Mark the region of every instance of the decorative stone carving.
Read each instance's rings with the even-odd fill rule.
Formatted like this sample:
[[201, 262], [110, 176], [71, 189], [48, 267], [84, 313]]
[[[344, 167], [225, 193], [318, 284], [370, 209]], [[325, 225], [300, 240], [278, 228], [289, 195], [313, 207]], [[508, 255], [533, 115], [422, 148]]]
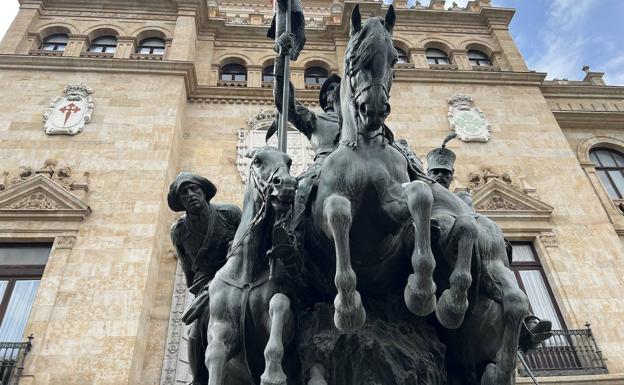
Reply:
[[506, 219], [536, 221], [539, 220], [549, 219], [554, 209], [550, 206], [529, 195], [526, 190], [519, 189], [509, 182], [502, 178], [494, 178], [490, 179], [473, 192], [473, 203], [476, 210], [494, 219]]
[[558, 247], [558, 240], [557, 236], [553, 233], [544, 233], [539, 236], [540, 240], [546, 248], [547, 247]]
[[[238, 130], [239, 140], [237, 147], [237, 168], [244, 183], [246, 183], [248, 178], [250, 159], [245, 157], [247, 151], [265, 146], [267, 144], [271, 146], [277, 147], [277, 135], [273, 135], [269, 142], [265, 144], [266, 133], [277, 113], [275, 110], [268, 110], [260, 109], [260, 112], [248, 119], [248, 129], [242, 129]], [[298, 175], [308, 168], [313, 162], [314, 153], [311, 147], [309, 140], [302, 134], [289, 124], [287, 153], [291, 156], [293, 162], [291, 168], [291, 175]]]
[[89, 173], [84, 173], [81, 182], [74, 179], [71, 168], [67, 165], [61, 164], [55, 159], [47, 159], [44, 163], [42, 167], [37, 169], [29, 166], [21, 166], [18, 171], [14, 172], [4, 171], [0, 180], [0, 191], [7, 189], [34, 178], [41, 175], [53, 181], [68, 191], [88, 192], [88, 181]]
[[74, 135], [82, 131], [86, 123], [90, 122], [94, 106], [91, 94], [94, 92], [84, 84], [68, 84], [65, 88], [64, 92], [65, 96], [61, 96], [54, 98], [43, 116], [46, 134], [51, 135]]
[[520, 185], [517, 181], [513, 181], [511, 177], [508, 173], [498, 171], [491, 167], [485, 166], [481, 168], [480, 173], [469, 173], [467, 187], [469, 191], [476, 191], [490, 181], [495, 179], [507, 184], [519, 190], [524, 190], [523, 186]]
[[481, 110], [475, 107], [473, 98], [464, 94], [459, 94], [450, 98], [448, 102], [449, 106], [448, 118], [451, 129], [457, 132], [459, 139], [468, 142], [473, 141], [486, 142], [490, 139], [491, 125]]
[[75, 243], [76, 237], [70, 236], [60, 236], [55, 238], [55, 248], [58, 249], [72, 249]]
[[29, 220], [48, 220], [81, 221], [90, 214], [91, 210], [89, 206], [49, 176], [40, 173], [9, 187], [0, 192], [0, 220], [10, 219]]

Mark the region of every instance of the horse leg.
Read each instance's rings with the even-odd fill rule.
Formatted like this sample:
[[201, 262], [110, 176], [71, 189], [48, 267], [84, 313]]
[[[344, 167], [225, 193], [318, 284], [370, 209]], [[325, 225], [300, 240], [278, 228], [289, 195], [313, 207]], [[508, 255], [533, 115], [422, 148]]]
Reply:
[[[529, 312], [529, 305], [527, 297], [518, 286], [512, 271], [507, 268], [501, 261], [492, 262], [484, 275], [494, 282], [486, 283], [485, 288], [493, 289], [492, 296], [502, 298], [503, 316], [503, 330], [502, 345], [496, 353], [496, 363], [488, 364], [481, 380], [481, 385], [514, 385], [517, 360], [518, 343], [521, 325], [523, 320]], [[504, 248], [500, 256], [505, 257]]]
[[335, 241], [336, 267], [335, 284], [338, 292], [334, 302], [335, 309], [334, 320], [336, 327], [342, 331], [352, 331], [362, 327], [366, 319], [366, 314], [362, 304], [360, 295], [356, 290], [357, 278], [350, 262], [349, 232], [352, 224], [351, 202], [343, 196], [336, 194], [332, 194], [324, 200], [323, 209], [324, 219], [330, 234], [327, 234]]
[[436, 286], [433, 280], [433, 273], [436, 264], [431, 250], [430, 231], [430, 221], [433, 202], [433, 196], [430, 188], [425, 182], [415, 181], [406, 186], [405, 191], [409, 211], [412, 217], [415, 234], [415, 243], [411, 261], [414, 273], [409, 276], [404, 292], [405, 304], [414, 315], [425, 316], [434, 311], [436, 303]]
[[290, 323], [293, 318], [292, 312], [290, 308], [290, 300], [286, 295], [279, 293], [274, 294], [269, 303], [270, 329], [270, 336], [264, 352], [265, 362], [265, 368], [264, 372], [261, 376], [261, 385], [286, 385], [287, 378], [282, 367], [282, 362], [284, 354], [284, 348], [283, 337], [285, 327]]
[[457, 329], [463, 322], [465, 314], [468, 307], [468, 303], [467, 294], [472, 282], [471, 269], [472, 250], [478, 231], [475, 219], [469, 215], [463, 215], [457, 217], [449, 238], [451, 242], [457, 244], [457, 258], [451, 275], [449, 281], [451, 286], [443, 292], [439, 299], [436, 309], [436, 317], [443, 326], [448, 329]]
[[310, 369], [310, 380], [309, 380], [307, 385], [328, 385], [326, 380], [325, 377], [325, 371], [324, 367], [320, 364], [316, 363]]
[[231, 326], [222, 320], [213, 320], [211, 316], [208, 329], [208, 344], [206, 352], [205, 362], [208, 369], [209, 376], [208, 385], [224, 385], [224, 369], [227, 362], [230, 342], [233, 335], [233, 330]]

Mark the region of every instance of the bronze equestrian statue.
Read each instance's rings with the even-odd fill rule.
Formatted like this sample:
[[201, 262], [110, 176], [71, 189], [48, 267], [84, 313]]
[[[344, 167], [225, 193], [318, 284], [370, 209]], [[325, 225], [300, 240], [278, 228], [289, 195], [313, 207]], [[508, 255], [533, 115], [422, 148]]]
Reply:
[[196, 174], [184, 172], [178, 175], [170, 186], [167, 199], [170, 209], [175, 212], [185, 211], [186, 215], [175, 221], [171, 228], [171, 239], [182, 267], [190, 293], [196, 296], [184, 317], [186, 324], [190, 324], [188, 332], [188, 344], [189, 364], [195, 384], [207, 384], [208, 374], [204, 364], [204, 352], [206, 348], [206, 337], [205, 332], [208, 322], [208, 283], [225, 263], [225, 259], [229, 245], [241, 220], [241, 212], [239, 208], [230, 204], [210, 203], [218, 190], [212, 182]]
[[280, 245], [275, 244], [277, 234], [285, 234], [283, 224], [292, 208], [297, 180], [288, 173], [292, 162], [289, 156], [271, 147], [263, 147], [249, 154], [252, 159], [250, 173], [244, 198], [242, 221], [237, 231], [225, 264], [216, 275], [209, 286], [210, 302], [210, 315], [208, 329], [208, 345], [205, 356], [209, 374], [209, 385], [246, 385], [250, 384], [273, 385], [294, 384], [296, 376], [292, 376], [296, 363], [292, 363], [293, 353], [285, 354], [285, 349], [293, 339], [295, 320], [291, 305], [291, 299], [296, 299], [296, 279], [289, 274], [285, 266], [291, 264], [291, 259], [296, 258], [294, 247], [289, 247], [287, 237], [278, 236]]

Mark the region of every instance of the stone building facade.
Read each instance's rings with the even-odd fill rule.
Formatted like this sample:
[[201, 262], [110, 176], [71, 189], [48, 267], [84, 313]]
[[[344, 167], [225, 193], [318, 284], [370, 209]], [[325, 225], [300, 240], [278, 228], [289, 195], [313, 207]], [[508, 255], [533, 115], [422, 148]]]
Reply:
[[[209, 177], [220, 188], [215, 200], [241, 204], [243, 191], [241, 149], [259, 144], [252, 134], [264, 130], [273, 108], [269, 70], [274, 54], [266, 33], [273, 11], [267, 0], [230, 1], [226, 0], [20, 0], [21, 8], [0, 46], [0, 281], [5, 280], [2, 315], [11, 313], [9, 286], [17, 296], [17, 286], [10, 273], [21, 264], [39, 266], [42, 272], [23, 275], [33, 282], [32, 307], [22, 312], [24, 326], [15, 333], [33, 338], [19, 375], [20, 384], [47, 385], [173, 384], [183, 377], [180, 353], [184, 334], [178, 318], [186, 300], [168, 233], [173, 218], [165, 199], [167, 187], [179, 171], [192, 171]], [[546, 74], [530, 71], [507, 30], [515, 10], [493, 7], [488, 0], [470, 1], [465, 9], [434, 0], [429, 5], [408, 7], [405, 0], [394, 0], [398, 16], [393, 38], [403, 57], [396, 67], [388, 125], [422, 156], [438, 145], [451, 129], [449, 119], [456, 118], [451, 99], [462, 102], [473, 114], [473, 124], [455, 120], [454, 128], [477, 137], [448, 144], [458, 157], [454, 189], [471, 191], [477, 209], [495, 219], [521, 254], [534, 253], [517, 269], [535, 309], [554, 311], [560, 330], [581, 332], [564, 334], [558, 347], [571, 350], [574, 363], [554, 364], [557, 376], [540, 377], [541, 383], [574, 384], [624, 384], [624, 225], [620, 155], [624, 150], [624, 87], [605, 85], [601, 74], [586, 67], [584, 81], [545, 80]], [[338, 0], [304, 0], [308, 42], [291, 72], [298, 99], [317, 109], [319, 85], [327, 74], [341, 72], [348, 35], [348, 18], [355, 3]], [[90, 108], [89, 120], [80, 115], [73, 135], [51, 135], [43, 128], [72, 118]], [[574, 349], [579, 334], [585, 337], [582, 348], [606, 359], [606, 370]], [[372, 1], [359, 3], [364, 16], [382, 15], [385, 5]], [[308, 148], [293, 135], [296, 162], [305, 167]], [[591, 335], [585, 335], [585, 323], [591, 323]], [[68, 97], [72, 90], [83, 96]], [[536, 276], [521, 271], [539, 271]]]

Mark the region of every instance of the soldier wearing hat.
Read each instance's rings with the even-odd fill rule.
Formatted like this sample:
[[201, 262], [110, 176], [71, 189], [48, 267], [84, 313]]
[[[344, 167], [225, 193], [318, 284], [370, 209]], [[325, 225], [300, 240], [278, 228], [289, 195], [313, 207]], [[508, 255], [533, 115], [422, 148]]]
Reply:
[[[446, 147], [447, 143], [457, 136], [455, 132], [447, 136], [444, 140], [442, 146], [431, 151], [427, 154], [428, 168], [427, 175], [436, 182], [448, 189], [453, 181], [454, 173], [454, 165], [456, 158], [456, 154]], [[520, 349], [524, 352], [532, 351], [536, 349], [539, 344], [546, 339], [552, 336], [551, 330], [552, 326], [551, 321], [547, 320], [542, 320], [534, 315], [530, 315], [525, 318], [522, 326], [519, 344]], [[460, 191], [455, 194], [473, 208], [472, 196], [466, 191]], [[510, 264], [512, 259], [512, 250], [511, 243], [505, 237], [505, 242], [507, 250], [507, 255]]]
[[196, 296], [182, 318], [189, 327], [189, 363], [195, 384], [206, 383], [208, 376], [203, 360], [206, 345], [205, 332], [208, 320], [208, 307], [209, 301], [207, 287], [217, 271], [225, 264], [228, 248], [241, 221], [241, 210], [232, 204], [210, 203], [217, 190], [214, 184], [207, 179], [193, 173], [181, 172], [170, 186], [167, 198], [170, 209], [176, 212], [186, 211], [186, 215], [175, 221], [171, 228], [171, 239], [176, 251], [186, 278], [186, 282], [190, 292]]

